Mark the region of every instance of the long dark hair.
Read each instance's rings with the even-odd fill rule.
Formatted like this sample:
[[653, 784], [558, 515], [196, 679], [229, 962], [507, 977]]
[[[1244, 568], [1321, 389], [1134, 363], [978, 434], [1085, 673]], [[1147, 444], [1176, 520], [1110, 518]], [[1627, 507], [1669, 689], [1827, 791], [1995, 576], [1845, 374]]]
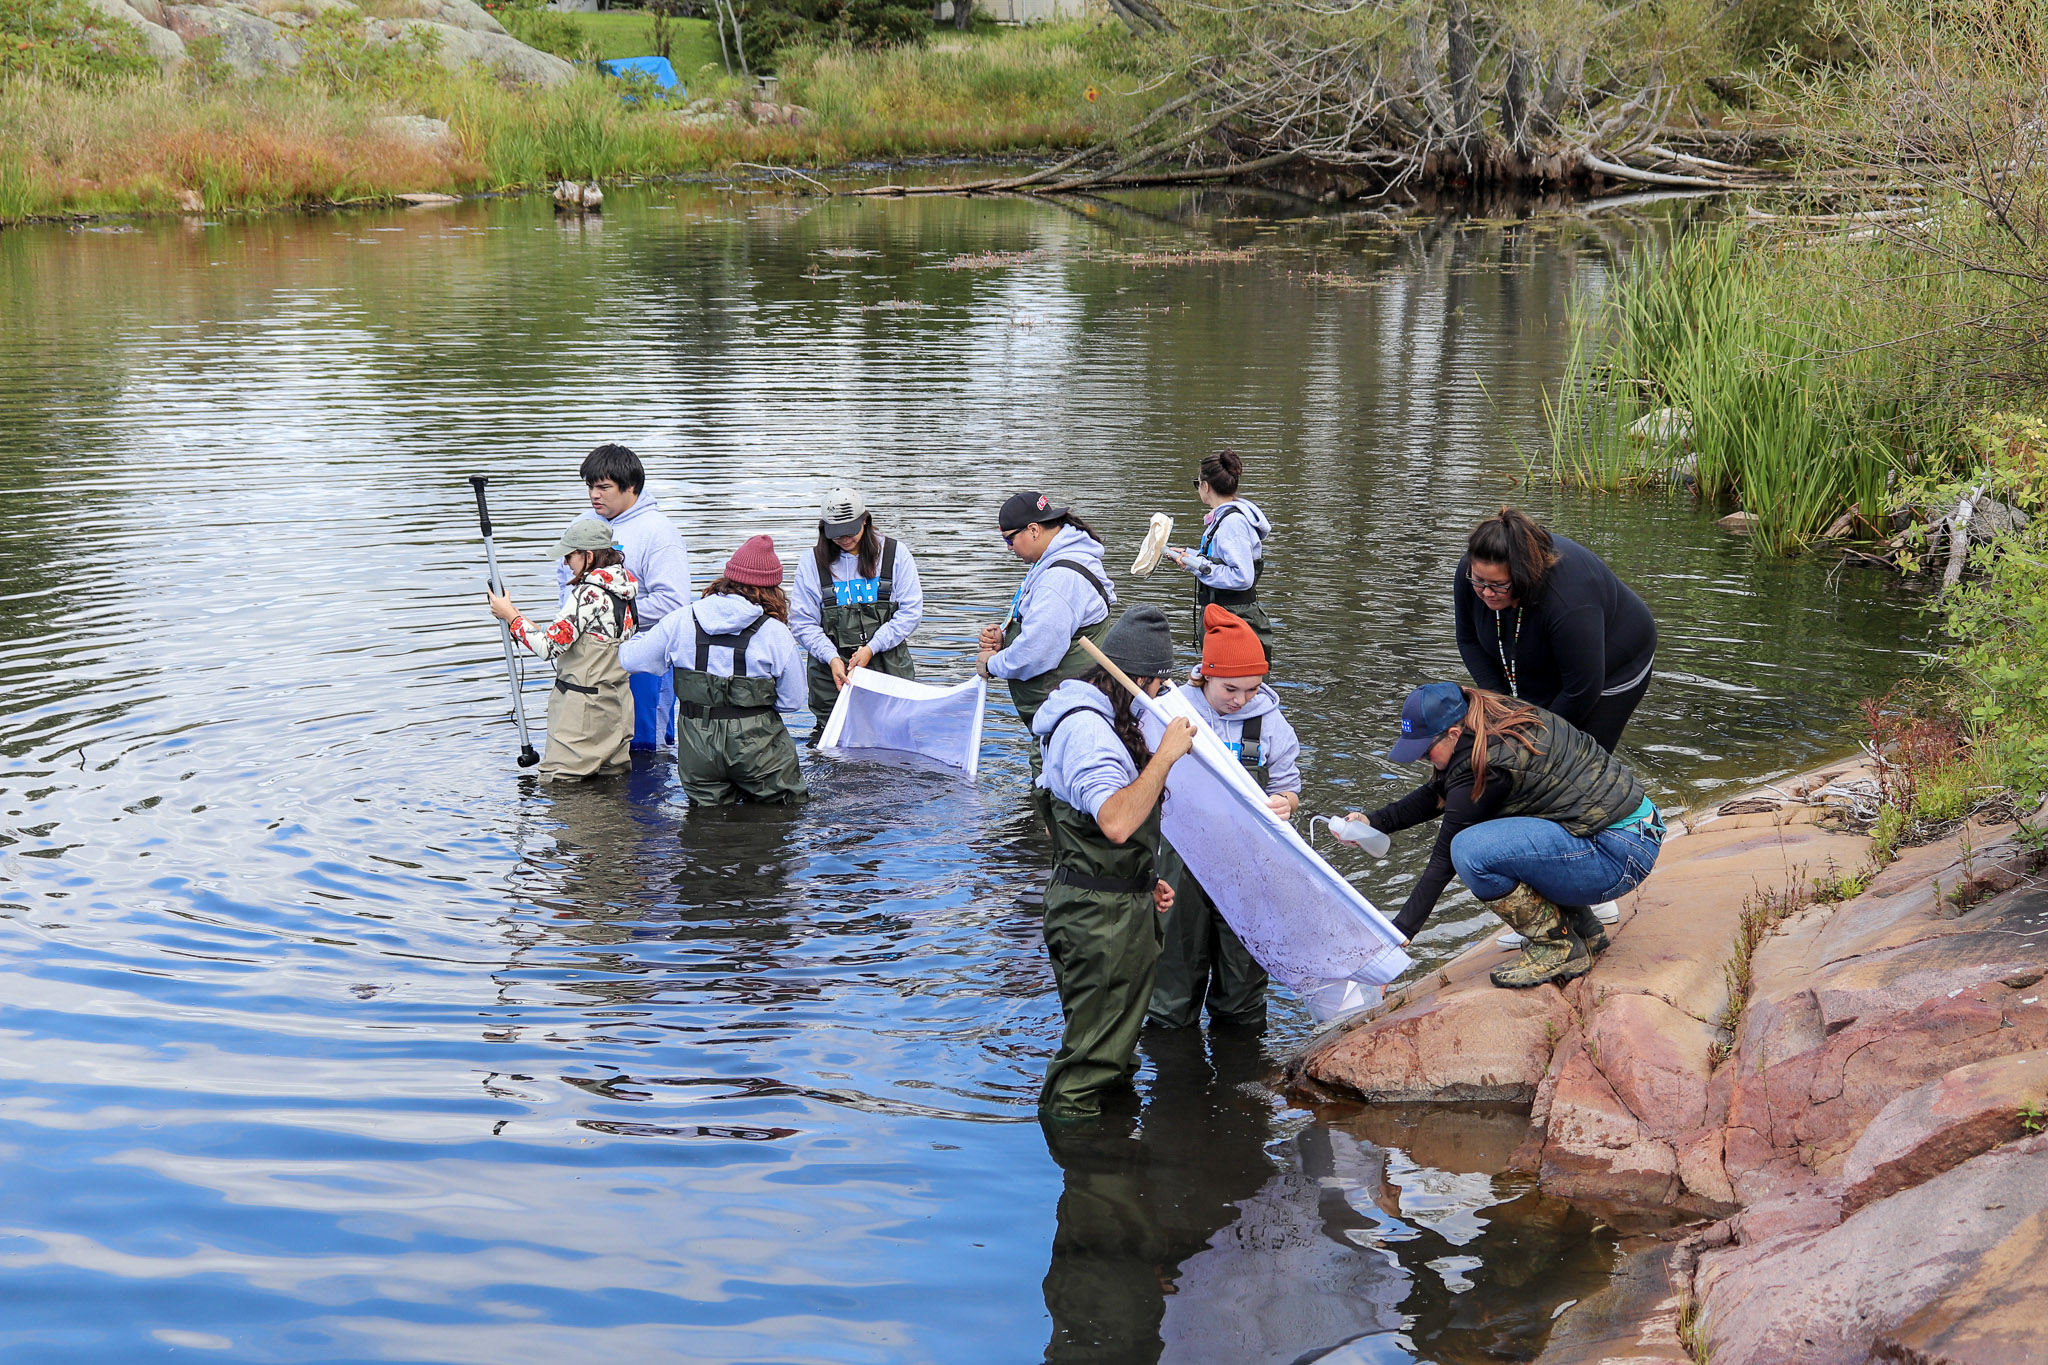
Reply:
[[[1134, 766], [1142, 772], [1152, 753], [1145, 742], [1132, 695], [1104, 669], [1098, 665], [1081, 675], [1081, 680], [1095, 687], [1109, 699], [1112, 705], [1112, 729], [1124, 746]], [[1148, 679], [1133, 678], [1142, 686]]]
[[[875, 527], [871, 513], [864, 513], [860, 541], [857, 548], [859, 578], [873, 578], [877, 572], [882, 552], [881, 537]], [[818, 547], [824, 552], [824, 563], [829, 566], [844, 552], [827, 533], [826, 523], [820, 520]]]
[[608, 546], [584, 552], [591, 556], [583, 570], [572, 577], [571, 584], [581, 584], [594, 571], [624, 564], [624, 554], [615, 546]]
[[1063, 516], [1041, 523], [1049, 528], [1056, 528], [1063, 525], [1070, 525], [1101, 544], [1101, 536], [1077, 514], [1070, 511]]
[[787, 625], [789, 617], [787, 597], [781, 586], [769, 587], [740, 583], [723, 576], [712, 581], [700, 596], [707, 598], [714, 595], [736, 595], [759, 606], [765, 614]]
[[1517, 601], [1523, 605], [1531, 605], [1540, 597], [1548, 572], [1558, 561], [1550, 533], [1539, 523], [1518, 509], [1504, 506], [1499, 513], [1478, 523], [1468, 537], [1468, 553], [1471, 560], [1506, 564]]
[[1204, 458], [1199, 468], [1199, 476], [1215, 493], [1227, 497], [1235, 496], [1242, 473], [1242, 461], [1236, 452], [1226, 448]]
[[1472, 741], [1472, 761], [1474, 770], [1473, 799], [1478, 799], [1483, 792], [1487, 774], [1487, 748], [1490, 736], [1517, 743], [1529, 753], [1539, 753], [1532, 733], [1541, 729], [1542, 722], [1536, 708], [1529, 703], [1481, 689], [1460, 687], [1468, 704], [1463, 724]]

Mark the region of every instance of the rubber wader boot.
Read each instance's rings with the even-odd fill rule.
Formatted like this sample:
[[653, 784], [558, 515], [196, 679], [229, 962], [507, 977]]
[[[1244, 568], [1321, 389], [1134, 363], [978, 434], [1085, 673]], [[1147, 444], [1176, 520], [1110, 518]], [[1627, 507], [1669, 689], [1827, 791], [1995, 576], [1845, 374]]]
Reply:
[[1548, 983], [1562, 984], [1587, 973], [1592, 961], [1584, 943], [1565, 925], [1557, 906], [1521, 883], [1503, 899], [1487, 903], [1488, 908], [1528, 940], [1516, 961], [1490, 972], [1490, 979], [1498, 987], [1517, 989]]
[[1558, 909], [1567, 928], [1581, 939], [1590, 953], [1597, 955], [1608, 948], [1610, 941], [1604, 926], [1590, 906], [1576, 906], [1559, 904]]
[[1267, 973], [1246, 950], [1171, 844], [1162, 847], [1158, 875], [1174, 889], [1174, 905], [1164, 918], [1164, 939], [1148, 1010], [1148, 1022], [1159, 1027], [1182, 1028], [1198, 1025], [1205, 1004], [1214, 1023], [1262, 1028], [1266, 1021]]

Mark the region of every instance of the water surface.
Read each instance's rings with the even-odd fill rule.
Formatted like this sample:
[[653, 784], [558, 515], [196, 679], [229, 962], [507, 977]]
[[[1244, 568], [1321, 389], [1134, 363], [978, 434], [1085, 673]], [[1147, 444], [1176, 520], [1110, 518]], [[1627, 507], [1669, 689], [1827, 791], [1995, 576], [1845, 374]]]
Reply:
[[[1465, 528], [1512, 499], [1615, 563], [1663, 623], [1660, 673], [1623, 750], [1669, 807], [1842, 751], [1855, 740], [1854, 702], [1909, 668], [1926, 626], [1893, 582], [1816, 563], [1762, 564], [1685, 500], [1564, 496], [1522, 478], [1573, 292], [1599, 288], [1649, 230], [1620, 218], [1313, 218], [1268, 197], [1148, 195], [1054, 206], [1018, 200], [851, 202], [672, 186], [611, 194], [603, 220], [558, 222], [543, 202], [497, 201], [426, 211], [0, 234], [0, 543], [9, 609], [0, 618], [0, 1145], [0, 1358], [36, 1362], [210, 1359], [256, 1361], [1454, 1361], [1529, 1357], [1558, 1307], [1598, 1286], [1613, 1234], [1502, 1176], [1514, 1117], [1472, 1114], [1436, 1127], [1386, 1111], [1290, 1109], [1261, 1081], [1309, 1026], [1282, 991], [1267, 1035], [1148, 1037], [1137, 1114], [1090, 1132], [1043, 1134], [1031, 1106], [1059, 1021], [1035, 914], [1015, 901], [1047, 861], [1027, 827], [1020, 731], [993, 708], [980, 783], [811, 759], [809, 807], [690, 813], [662, 764], [588, 788], [541, 788], [518, 774], [465, 475], [488, 473], [514, 598], [537, 610], [551, 589], [545, 548], [580, 504], [577, 459], [603, 439], [635, 446], [704, 574], [752, 532], [803, 547], [825, 489], [851, 481], [916, 552], [935, 609], [915, 644], [924, 677], [965, 677], [975, 624], [998, 617], [1018, 576], [991, 524], [1004, 494], [1035, 485], [1081, 508], [1124, 566], [1155, 509], [1194, 525], [1193, 464], [1227, 442], [1278, 528], [1266, 584], [1312, 812], [1379, 802], [1413, 778], [1384, 760], [1405, 689], [1458, 671], [1447, 588]], [[1492, 929], [1468, 899], [1448, 900], [1417, 946], [1427, 964]], [[1342, 864], [1391, 909], [1427, 852], [1412, 836], [1384, 863]], [[1118, 588], [1183, 612], [1185, 580], [1165, 573]]]

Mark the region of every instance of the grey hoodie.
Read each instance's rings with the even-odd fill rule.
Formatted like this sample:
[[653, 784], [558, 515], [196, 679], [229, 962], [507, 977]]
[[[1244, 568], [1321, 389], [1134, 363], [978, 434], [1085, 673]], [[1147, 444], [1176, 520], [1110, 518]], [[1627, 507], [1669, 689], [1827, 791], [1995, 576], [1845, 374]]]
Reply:
[[1234, 751], [1241, 744], [1244, 723], [1256, 717], [1264, 717], [1259, 742], [1267, 774], [1266, 787], [1268, 794], [1301, 791], [1298, 736], [1282, 713], [1277, 694], [1269, 685], [1261, 684], [1258, 690], [1239, 710], [1228, 717], [1220, 716], [1209, 703], [1199, 683], [1191, 682], [1180, 686], [1178, 690], [1188, 698], [1196, 711]]
[[[686, 609], [673, 612], [652, 629], [634, 636], [620, 647], [620, 664], [630, 672], [660, 672], [670, 668], [695, 669], [698, 629], [711, 636], [737, 633], [763, 615], [762, 608], [738, 595], [723, 593], [700, 599]], [[776, 678], [778, 709], [792, 713], [807, 708], [807, 687], [802, 654], [787, 626], [770, 618], [748, 644], [746, 676]], [[706, 671], [714, 676], [733, 677], [734, 649], [712, 646], [706, 662]]]
[[1249, 500], [1239, 498], [1218, 506], [1205, 516], [1205, 530], [1197, 552], [1189, 555], [1183, 565], [1207, 587], [1224, 590], [1244, 590], [1254, 586], [1257, 562], [1263, 557], [1263, 543], [1273, 528], [1265, 513]]
[[1031, 567], [1020, 586], [1015, 609], [1024, 622], [1017, 640], [988, 659], [988, 670], [993, 676], [1008, 679], [1029, 679], [1052, 670], [1061, 661], [1077, 633], [1108, 618], [1110, 607], [1086, 579], [1070, 569], [1052, 567], [1060, 560], [1078, 561], [1106, 588], [1110, 605], [1117, 601], [1100, 542], [1070, 525], [1062, 527], [1038, 560]]
[[[1109, 798], [1138, 779], [1138, 770], [1112, 727], [1113, 709], [1108, 698], [1094, 685], [1071, 678], [1054, 689], [1036, 714], [1031, 728], [1041, 743], [1058, 728], [1057, 734], [1045, 748], [1043, 770], [1036, 783], [1075, 809], [1094, 817]], [[1090, 712], [1060, 727], [1060, 717], [1075, 711]]]

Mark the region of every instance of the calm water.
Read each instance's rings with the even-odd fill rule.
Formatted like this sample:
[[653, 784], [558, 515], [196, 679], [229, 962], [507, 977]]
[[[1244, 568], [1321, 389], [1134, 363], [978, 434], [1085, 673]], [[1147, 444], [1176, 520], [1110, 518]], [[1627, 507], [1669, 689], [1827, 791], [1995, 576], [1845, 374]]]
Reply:
[[[1613, 1234], [1494, 1172], [1517, 1137], [1513, 1115], [1290, 1109], [1261, 1082], [1308, 1025], [1277, 991], [1269, 1035], [1148, 1039], [1138, 1122], [1049, 1139], [1031, 1105], [1059, 1020], [1035, 916], [1014, 901], [1046, 861], [1026, 827], [1020, 733], [1006, 707], [993, 711], [979, 785], [808, 758], [815, 801], [801, 810], [687, 813], [672, 774], [652, 762], [610, 785], [547, 791], [518, 776], [465, 475], [489, 473], [514, 599], [538, 609], [551, 589], [545, 547], [580, 503], [576, 461], [602, 439], [638, 447], [704, 573], [753, 531], [806, 544], [823, 490], [851, 480], [916, 552], [935, 608], [916, 645], [925, 677], [965, 677], [974, 625], [999, 615], [1018, 574], [991, 526], [1001, 496], [1034, 485], [1075, 501], [1125, 564], [1151, 511], [1194, 521], [1193, 462], [1227, 441], [1279, 528], [1267, 581], [1313, 812], [1367, 804], [1400, 788], [1383, 755], [1405, 689], [1457, 671], [1447, 584], [1465, 528], [1511, 498], [1601, 551], [1653, 605], [1664, 627], [1660, 674], [1626, 747], [1668, 806], [1802, 765], [1852, 742], [1853, 703], [1910, 667], [1927, 627], [1893, 582], [1817, 564], [1761, 564], [1685, 501], [1566, 497], [1518, 482], [1573, 291], [1598, 288], [1643, 230], [1617, 219], [1306, 221], [1262, 198], [1141, 196], [1118, 202], [816, 202], [675, 186], [613, 194], [603, 221], [564, 226], [531, 200], [392, 214], [0, 234], [0, 554], [6, 557], [0, 681], [0, 1359], [233, 1361], [1463, 1361], [1532, 1355], [1558, 1306], [1598, 1287]], [[1345, 863], [1391, 909], [1426, 852], [1413, 836], [1385, 864]], [[1445, 906], [1418, 949], [1434, 961], [1488, 929], [1469, 900]], [[1126, 599], [1184, 605], [1180, 577], [1122, 581]]]

